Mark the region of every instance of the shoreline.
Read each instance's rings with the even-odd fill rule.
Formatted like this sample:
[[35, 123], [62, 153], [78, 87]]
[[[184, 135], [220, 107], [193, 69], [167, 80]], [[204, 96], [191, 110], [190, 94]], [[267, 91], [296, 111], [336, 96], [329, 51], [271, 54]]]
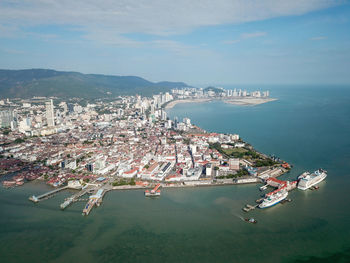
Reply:
[[206, 99], [202, 98], [204, 99], [179, 99], [171, 101], [163, 108], [168, 109], [170, 109], [174, 107], [176, 105], [182, 103], [193, 103], [208, 102], [214, 100], [210, 98], [204, 98]]
[[228, 104], [243, 106], [253, 106], [279, 100], [276, 98], [254, 98], [246, 97], [244, 98], [223, 99], [221, 98], [211, 98], [191, 99], [179, 99], [171, 101], [163, 108], [168, 109], [170, 109], [174, 107], [178, 104], [185, 103], [195, 103], [208, 102], [216, 100], [218, 100]]
[[253, 106], [262, 104], [278, 100], [277, 98], [243, 98], [245, 99], [238, 98], [240, 99], [222, 100], [224, 103], [236, 105], [247, 106]]

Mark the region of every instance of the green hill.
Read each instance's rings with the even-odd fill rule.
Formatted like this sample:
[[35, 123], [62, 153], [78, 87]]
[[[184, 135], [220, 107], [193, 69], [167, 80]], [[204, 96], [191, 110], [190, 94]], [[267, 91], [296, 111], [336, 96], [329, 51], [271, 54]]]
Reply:
[[79, 97], [90, 98], [124, 95], [131, 95], [138, 94], [146, 96], [161, 92], [166, 92], [173, 88], [184, 87], [189, 86], [182, 82], [160, 82], [156, 83], [148, 81], [140, 77], [132, 76], [115, 76], [92, 74], [84, 74], [76, 72], [67, 72], [44, 69], [28, 69], [24, 70], [0, 70], [0, 98], [11, 98], [16, 97], [27, 98], [35, 96]]
[[203, 90], [205, 92], [211, 91], [217, 93], [215, 94], [222, 93], [224, 91], [223, 88], [218, 88], [211, 86], [208, 87]]

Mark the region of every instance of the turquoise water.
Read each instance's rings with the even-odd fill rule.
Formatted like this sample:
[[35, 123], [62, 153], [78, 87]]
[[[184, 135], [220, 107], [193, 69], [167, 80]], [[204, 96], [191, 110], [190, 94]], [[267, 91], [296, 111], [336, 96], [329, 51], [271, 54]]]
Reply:
[[295, 178], [301, 171], [325, 167], [329, 175], [318, 191], [294, 191], [289, 194], [293, 202], [263, 210], [256, 210], [248, 214], [258, 219], [258, 225], [244, 223], [241, 218], [244, 214], [241, 209], [247, 203], [253, 204], [260, 194], [257, 185], [214, 187], [179, 189], [164, 189], [159, 199], [145, 199], [142, 191], [127, 191], [111, 192], [107, 194], [101, 207], [94, 209], [88, 217], [81, 216], [84, 203], [76, 203], [64, 211], [59, 211], [59, 205], [70, 192], [64, 192], [35, 205], [27, 200], [29, 195], [44, 192], [51, 188], [39, 182], [28, 183], [23, 187], [11, 189], [0, 189], [0, 250], [2, 262], [192, 262], [350, 262], [350, 230], [348, 226], [350, 215], [348, 191], [350, 184], [350, 89], [336, 87], [322, 88], [290, 88], [271, 89], [272, 96], [279, 97], [278, 101], [252, 107], [235, 106], [218, 102], [195, 104], [180, 104], [168, 111], [170, 116], [189, 117], [201, 127], [211, 131], [232, 133], [236, 132], [262, 152], [275, 154], [295, 165], [292, 172], [283, 178]]

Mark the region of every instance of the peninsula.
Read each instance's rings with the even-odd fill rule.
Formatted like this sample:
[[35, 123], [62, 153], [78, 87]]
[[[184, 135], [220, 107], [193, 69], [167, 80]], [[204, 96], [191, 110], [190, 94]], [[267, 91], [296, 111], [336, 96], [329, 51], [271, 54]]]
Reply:
[[[180, 93], [189, 94], [189, 89], [175, 89], [171, 93], [157, 94], [152, 97], [130, 96], [120, 96], [116, 98], [85, 101], [75, 98], [65, 101], [57, 98], [9, 99], [2, 101], [0, 145], [0, 171], [4, 178], [2, 182], [4, 187], [20, 186], [30, 181], [41, 180], [52, 186], [55, 189], [44, 194], [30, 196], [30, 201], [39, 202], [65, 189], [75, 189], [79, 191], [60, 205], [63, 210], [72, 203], [81, 200], [84, 195], [89, 195], [88, 202], [83, 210], [83, 214], [89, 214], [92, 208], [101, 204], [104, 195], [110, 190], [144, 189], [156, 186], [154, 190], [146, 192], [148, 196], [159, 195], [159, 187], [185, 187], [269, 182], [265, 179], [277, 177], [290, 169], [290, 165], [277, 158], [268, 156], [257, 151], [248, 143], [242, 140], [238, 134], [221, 134], [208, 132], [191, 123], [189, 118], [169, 120], [163, 107], [168, 103], [175, 103]], [[205, 101], [213, 98], [205, 98], [206, 90], [198, 100]], [[247, 100], [258, 100], [247, 95]], [[195, 93], [202, 91], [190, 90]]]

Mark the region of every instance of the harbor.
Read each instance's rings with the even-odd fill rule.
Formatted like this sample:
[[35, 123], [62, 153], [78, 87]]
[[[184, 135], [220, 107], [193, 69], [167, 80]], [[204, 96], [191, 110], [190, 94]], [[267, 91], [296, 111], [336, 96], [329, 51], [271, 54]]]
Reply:
[[[263, 185], [258, 188], [261, 191], [265, 191], [269, 188], [274, 189], [256, 200], [254, 205], [247, 204], [241, 209], [245, 212], [249, 212], [258, 208], [266, 208], [274, 205], [278, 203], [284, 204], [291, 201], [291, 199], [287, 198], [289, 192], [297, 188], [298, 180], [291, 181], [278, 179], [275, 177], [269, 177], [266, 179], [256, 178], [252, 177], [252, 179], [245, 178], [239, 183], [227, 179], [220, 181], [198, 181], [182, 183], [178, 184], [174, 183], [152, 183], [146, 186], [146, 184], [114, 186], [110, 185], [110, 180], [105, 180], [105, 182], [101, 184], [88, 184], [83, 187], [79, 187], [80, 185], [73, 181], [68, 185], [58, 188], [39, 195], [33, 195], [29, 197], [30, 201], [37, 203], [47, 199], [64, 190], [69, 189], [75, 189], [79, 191], [65, 199], [60, 205], [61, 210], [64, 210], [75, 202], [87, 202], [83, 208], [82, 214], [86, 216], [89, 215], [92, 209], [101, 205], [105, 194], [110, 191], [127, 190], [146, 189], [144, 193], [145, 197], [160, 197], [161, 193], [160, 188], [175, 188], [213, 186], [235, 185], [240, 184], [263, 183]], [[311, 186], [310, 190], [318, 189], [318, 186]], [[154, 187], [149, 191], [147, 187]], [[84, 198], [87, 194], [89, 196]]]
[[[161, 197], [161, 188], [185, 188], [192, 187], [242, 185], [243, 184], [261, 183], [264, 185], [257, 187], [261, 193], [271, 189], [268, 193], [264, 193], [261, 197], [255, 200], [255, 204], [247, 204], [241, 209], [246, 213], [254, 210], [257, 208], [267, 208], [275, 205], [279, 203], [283, 205], [292, 201], [288, 196], [289, 192], [297, 188], [298, 182], [305, 179], [311, 173], [305, 172], [299, 176], [295, 181], [276, 179], [287, 171], [278, 168], [267, 170], [261, 174], [264, 176], [272, 174], [274, 176], [268, 176], [264, 179], [255, 176], [241, 178], [240, 181], [226, 179], [213, 181], [209, 180], [177, 183], [154, 183], [156, 182], [144, 183], [138, 182], [137, 185], [131, 185], [111, 186], [111, 179], [106, 180], [101, 178], [98, 180], [103, 182], [97, 184], [93, 183], [87, 184], [83, 187], [76, 181], [72, 181], [66, 186], [61, 187], [36, 196], [29, 197], [29, 200], [35, 203], [45, 200], [66, 189], [75, 189], [79, 191], [65, 199], [60, 205], [61, 210], [64, 210], [75, 202], [86, 202], [82, 210], [82, 215], [87, 216], [90, 214], [94, 207], [97, 208], [102, 204], [105, 194], [110, 191], [145, 189], [144, 193], [145, 197]], [[315, 172], [314, 180], [322, 181], [326, 176], [326, 171], [320, 169]], [[310, 190], [316, 190], [320, 188], [313, 182], [309, 187]], [[322, 178], [318, 179], [317, 175]], [[87, 197], [83, 196], [90, 195]]]
[[66, 199], [60, 206], [61, 209], [63, 210], [70, 205], [75, 202], [82, 201], [86, 200], [85, 199], [81, 199], [81, 197], [88, 193], [93, 190], [88, 189], [84, 189], [75, 194], [70, 197], [66, 198]]
[[[275, 108], [279, 120], [293, 119], [292, 128], [298, 134], [292, 133], [289, 125], [276, 125], [276, 118], [267, 118], [265, 123], [264, 116], [274, 116], [274, 112], [263, 112], [256, 117], [238, 109], [228, 111], [226, 116], [223, 108], [218, 108], [207, 104], [206, 108], [211, 107], [216, 114], [214, 120], [221, 120], [222, 124], [213, 122], [209, 112], [203, 120], [193, 117], [202, 126], [207, 129], [227, 131], [240, 127], [247, 141], [251, 141], [261, 152], [274, 153], [294, 164], [291, 172], [276, 178], [292, 181], [306, 170], [312, 171], [319, 167], [325, 167], [329, 176], [319, 184], [319, 190], [292, 190], [286, 199], [291, 198], [292, 202], [281, 203], [273, 207], [262, 210], [257, 208], [246, 213], [241, 209], [246, 204], [255, 205], [260, 196], [275, 189], [269, 186], [262, 193], [259, 189], [264, 183], [208, 186], [187, 186], [175, 185], [161, 188], [161, 196], [156, 198], [146, 198], [143, 191], [153, 189], [154, 185], [134, 191], [129, 185], [122, 190], [116, 189], [106, 194], [100, 207], [94, 207], [88, 216], [81, 215], [90, 193], [81, 197], [84, 201], [77, 201], [61, 211], [59, 206], [66, 198], [79, 191], [63, 190], [51, 198], [35, 204], [28, 200], [29, 196], [43, 193], [55, 189], [39, 179], [19, 187], [7, 189], [0, 187], [2, 199], [1, 203], [3, 234], [2, 244], [5, 260], [10, 261], [19, 254], [29, 262], [41, 261], [66, 262], [71, 260], [72, 253], [77, 253], [85, 262], [130, 261], [128, 254], [131, 249], [141, 252], [152, 243], [140, 261], [161, 260], [160, 250], [169, 255], [169, 261], [179, 260], [179, 252], [168, 244], [179, 244], [178, 248], [193, 261], [214, 262], [226, 262], [230, 259], [240, 262], [280, 262], [282, 258], [289, 262], [294, 262], [298, 256], [318, 260], [331, 261], [333, 256], [342, 255], [350, 242], [346, 219], [350, 216], [348, 211], [346, 198], [349, 182], [348, 158], [345, 147], [334, 147], [348, 142], [349, 138], [345, 132], [349, 130], [336, 125], [333, 130], [324, 130], [324, 117], [328, 121], [329, 108], [320, 108], [312, 116], [322, 116], [319, 141], [314, 135], [314, 123], [304, 116], [298, 116], [300, 103], [293, 107], [282, 98], [280, 102], [289, 107], [287, 111]], [[305, 149], [299, 152], [295, 150], [301, 145], [310, 145], [309, 138], [314, 138], [315, 147]], [[234, 214], [244, 218], [256, 218], [257, 224], [246, 223]], [[305, 100], [309, 110], [310, 100], [307, 93], [303, 98], [297, 98], [299, 102]], [[260, 261], [252, 250], [257, 250], [264, 255]], [[334, 133], [341, 131], [345, 136], [334, 136]], [[340, 112], [330, 111], [332, 118]], [[223, 119], [229, 117], [236, 120], [230, 122]], [[98, 249], [104, 252], [100, 254], [93, 253]], [[273, 124], [278, 131], [270, 131]], [[339, 120], [335, 123], [350, 125]], [[327, 155], [333, 148], [335, 154]], [[221, 253], [212, 253], [213, 248]], [[303, 125], [307, 125], [306, 129], [300, 130]], [[191, 111], [196, 115], [195, 106]], [[329, 161], [325, 161], [325, 156], [329, 156]], [[317, 104], [323, 99], [318, 97]], [[308, 249], [304, 250], [307, 242]], [[346, 119], [348, 115], [341, 118]]]

